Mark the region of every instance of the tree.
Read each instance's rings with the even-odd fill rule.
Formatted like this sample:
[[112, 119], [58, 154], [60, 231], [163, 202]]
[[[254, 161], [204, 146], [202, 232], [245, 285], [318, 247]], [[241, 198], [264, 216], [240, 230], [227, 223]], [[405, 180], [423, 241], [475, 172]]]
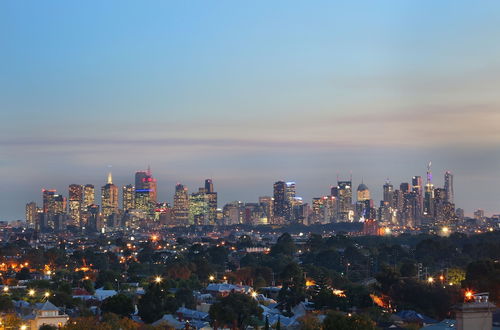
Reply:
[[39, 330], [57, 330], [58, 328], [56, 326], [45, 324], [44, 324], [37, 329]]
[[293, 262], [293, 263], [288, 264], [280, 275], [283, 284], [282, 288], [279, 293], [278, 298], [284, 309], [291, 315], [292, 308], [305, 299], [305, 283], [303, 274], [302, 270], [298, 264]]
[[7, 312], [13, 310], [14, 306], [10, 296], [6, 295], [0, 295], [0, 312]]
[[155, 283], [151, 283], [148, 287], [143, 297], [139, 300], [138, 307], [139, 315], [145, 323], [151, 323], [161, 318], [166, 313], [174, 313], [178, 308], [175, 298], [168, 292], [168, 286], [163, 282], [159, 284]]
[[340, 313], [336, 312], [329, 312], [325, 318], [323, 322], [323, 329], [326, 330], [376, 330], [374, 322], [370, 320], [365, 317], [356, 315], [346, 316]]
[[106, 298], [103, 302], [101, 306], [101, 310], [106, 313], [115, 313], [115, 314], [127, 317], [134, 312], [134, 309], [132, 299], [128, 296], [124, 294], [119, 294]]
[[308, 314], [299, 319], [300, 326], [300, 330], [312, 330], [321, 329], [321, 322], [314, 315]]
[[213, 320], [214, 324], [221, 326], [227, 326], [236, 325], [239, 329], [243, 329], [249, 326], [256, 325], [256, 321], [261, 318], [262, 310], [258, 305], [256, 300], [247, 295], [239, 293], [232, 293], [221, 299], [210, 307], [209, 313], [211, 320]]
[[294, 242], [290, 234], [288, 233], [284, 233], [278, 238], [277, 242], [271, 249], [271, 255], [275, 255], [282, 254], [286, 255], [293, 256], [296, 250], [296, 247]]
[[175, 296], [176, 304], [179, 306], [185, 306], [186, 308], [195, 309], [196, 307], [196, 303], [195, 299], [193, 295], [193, 291], [187, 288], [181, 288], [176, 291]]

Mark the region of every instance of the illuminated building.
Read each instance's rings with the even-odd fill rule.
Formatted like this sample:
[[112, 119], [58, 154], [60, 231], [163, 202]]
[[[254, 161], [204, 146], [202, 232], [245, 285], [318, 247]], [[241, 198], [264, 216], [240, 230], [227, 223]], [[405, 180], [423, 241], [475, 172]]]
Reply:
[[209, 224], [213, 224], [212, 225], [216, 223], [217, 211], [217, 192], [214, 191], [213, 183], [211, 179], [206, 179], [205, 182], [205, 186], [204, 190], [206, 195], [207, 195], [208, 201], [208, 220]]
[[450, 203], [454, 203], [454, 192], [453, 179], [453, 175], [450, 171], [446, 171], [445, 173], [444, 182], [444, 189], [446, 192], [446, 201]]
[[90, 184], [86, 184], [84, 187], [83, 207], [86, 208], [90, 205], [95, 204], [95, 190], [94, 185]]
[[274, 215], [272, 223], [277, 224], [284, 224], [290, 220], [291, 216], [291, 205], [290, 200], [288, 197], [289, 192], [292, 190], [292, 186], [283, 181], [279, 181], [274, 183], [273, 190], [273, 199], [274, 197], [273, 211]]
[[105, 218], [110, 215], [118, 212], [118, 207], [119, 203], [118, 196], [118, 187], [112, 183], [112, 175], [110, 172], [108, 175], [107, 184], [101, 188], [101, 201], [102, 213]]
[[173, 209], [173, 215], [176, 223], [182, 225], [188, 225], [189, 215], [189, 201], [188, 188], [178, 183], [175, 187], [175, 191]]
[[352, 194], [352, 180], [348, 181], [338, 181], [336, 193], [337, 193], [337, 197], [338, 207], [338, 211], [337, 222], [347, 222], [353, 221], [353, 217]]
[[227, 203], [223, 208], [223, 216], [225, 225], [229, 225], [240, 224], [244, 222], [244, 206], [242, 202], [238, 201], [233, 201], [235, 202]]
[[367, 186], [363, 183], [362, 183], [358, 186], [357, 191], [357, 200], [360, 202], [366, 201], [371, 199], [370, 194], [370, 192]]
[[26, 204], [25, 215], [27, 226], [30, 228], [35, 228], [35, 227], [37, 220], [38, 214], [38, 210], [37, 206], [35, 202], [31, 202]]
[[53, 214], [62, 214], [66, 213], [66, 198], [61, 195], [54, 195], [54, 205]]
[[427, 170], [427, 181], [425, 186], [424, 207], [424, 215], [428, 217], [432, 217], [434, 214], [434, 187], [432, 181], [431, 162], [429, 162]]
[[135, 187], [130, 184], [123, 187], [122, 188], [122, 207], [124, 211], [128, 211], [135, 208]]
[[272, 197], [268, 196], [262, 196], [260, 197], [259, 198], [259, 203], [261, 206], [266, 215], [269, 224], [273, 217], [273, 207], [274, 201]]
[[76, 184], [70, 184], [69, 187], [69, 193], [68, 197], [69, 203], [69, 214], [72, 220], [72, 224], [75, 226], [80, 226], [82, 213], [84, 190], [83, 186]]
[[416, 224], [420, 224], [420, 221], [423, 213], [424, 205], [423, 183], [422, 178], [421, 176], [414, 176], [412, 179], [412, 191], [416, 196], [417, 202], [416, 207], [414, 212], [415, 216]]
[[389, 181], [385, 181], [387, 182], [383, 185], [383, 201], [385, 202], [389, 202], [387, 203], [392, 204], [393, 200], [393, 190], [394, 192], [393, 186]]
[[199, 192], [191, 194], [189, 198], [189, 224], [202, 225], [206, 225], [210, 224], [208, 219], [209, 207], [209, 203], [208, 196], [205, 192], [204, 188], [200, 188]]
[[312, 203], [312, 212], [310, 222], [310, 224], [319, 223], [325, 223], [325, 214], [326, 202], [327, 196], [323, 197], [313, 198]]
[[148, 167], [148, 171], [140, 171], [136, 172], [135, 177], [135, 208], [138, 209], [147, 211], [151, 210], [156, 203], [157, 199], [157, 185], [156, 180], [152, 176], [151, 171]]
[[56, 194], [56, 190], [43, 189], [42, 191], [43, 203], [43, 213], [50, 214], [54, 214], [54, 197]]

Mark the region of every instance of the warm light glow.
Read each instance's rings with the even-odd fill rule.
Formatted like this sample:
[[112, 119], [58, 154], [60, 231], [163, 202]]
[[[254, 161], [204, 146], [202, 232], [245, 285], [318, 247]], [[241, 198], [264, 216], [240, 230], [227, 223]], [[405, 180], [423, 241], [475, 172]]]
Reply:
[[44, 293], [45, 298], [46, 297], [49, 297], [50, 295], [50, 291], [49, 293], [48, 291]]
[[4, 286], [3, 290], [4, 292], [8, 292], [9, 290], [8, 286]]
[[214, 275], [210, 275], [209, 278], [210, 281], [214, 281], [215, 280], [215, 276]]
[[163, 279], [159, 276], [156, 276], [154, 280], [156, 283], [161, 283]]
[[346, 297], [346, 296], [343, 290], [335, 289], [334, 290], [333, 288], [332, 293], [335, 295], [339, 297]]
[[306, 281], [305, 285], [309, 287], [310, 286], [311, 286], [315, 285], [315, 281], [313, 280], [306, 280]]
[[20, 330], [26, 330], [27, 328], [27, 326], [25, 325], [21, 325], [20, 328]]
[[473, 297], [473, 292], [469, 290], [467, 292], [466, 290], [465, 296], [466, 300], [471, 300]]
[[158, 240], [158, 236], [156, 235], [152, 235], [151, 238], [152, 241], [155, 242]]
[[443, 233], [445, 234], [449, 233], [450, 229], [447, 227], [443, 227], [442, 230]]
[[34, 289], [30, 289], [28, 292], [28, 295], [33, 296], [35, 295], [35, 290]]
[[253, 291], [252, 290], [251, 295], [254, 299], [255, 298], [257, 297], [257, 292]]
[[428, 283], [433, 283], [434, 282], [434, 278], [432, 277], [430, 277], [427, 279]]

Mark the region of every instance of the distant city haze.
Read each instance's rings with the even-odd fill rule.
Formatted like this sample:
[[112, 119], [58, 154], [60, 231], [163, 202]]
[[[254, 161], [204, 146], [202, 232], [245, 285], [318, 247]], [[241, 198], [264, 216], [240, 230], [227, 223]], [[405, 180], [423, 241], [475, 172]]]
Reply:
[[432, 161], [434, 185], [441, 187], [446, 169], [454, 173], [455, 204], [469, 215], [476, 209], [484, 209], [487, 214], [500, 213], [500, 42], [500, 2], [412, 1], [384, 1], [355, 3], [266, 1], [169, 2], [91, 1], [85, 3], [56, 1], [24, 2], [6, 0], [0, 3], [0, 174], [0, 220], [24, 219], [25, 204], [31, 200], [41, 204], [41, 189], [55, 189], [67, 197], [69, 184], [94, 184], [98, 192], [111, 168], [115, 185], [134, 184], [134, 172], [150, 167], [158, 183], [158, 200], [172, 203], [175, 185], [178, 181], [194, 192], [212, 177], [220, 208], [228, 201], [257, 201], [259, 196], [272, 196], [275, 180], [295, 180], [297, 193], [309, 204], [313, 197], [328, 195], [338, 176], [345, 179], [352, 175], [354, 188], [363, 180], [376, 203], [382, 198], [382, 186], [388, 177], [395, 187], [417, 175], [425, 178], [428, 161]]

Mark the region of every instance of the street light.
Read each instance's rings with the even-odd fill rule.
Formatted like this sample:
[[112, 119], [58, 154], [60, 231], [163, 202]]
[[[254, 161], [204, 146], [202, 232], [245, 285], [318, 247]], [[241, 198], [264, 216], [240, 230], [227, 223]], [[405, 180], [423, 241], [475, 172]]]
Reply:
[[157, 283], [158, 284], [162, 282], [162, 278], [160, 276], [156, 276], [154, 280], [156, 284]]
[[428, 277], [427, 281], [429, 282], [427, 283], [433, 283], [434, 282], [434, 278], [432, 277]]
[[4, 286], [3, 290], [4, 292], [8, 292], [9, 291], [9, 287], [8, 286]]
[[27, 330], [27, 325], [21, 325], [20, 328], [20, 330]]
[[215, 276], [214, 275], [210, 275], [209, 278], [210, 281], [214, 281], [215, 280]]
[[35, 294], [35, 290], [34, 289], [30, 289], [28, 292], [29, 297], [30, 296], [34, 296]]
[[44, 294], [44, 296], [48, 298], [50, 296], [50, 292], [46, 291]]

